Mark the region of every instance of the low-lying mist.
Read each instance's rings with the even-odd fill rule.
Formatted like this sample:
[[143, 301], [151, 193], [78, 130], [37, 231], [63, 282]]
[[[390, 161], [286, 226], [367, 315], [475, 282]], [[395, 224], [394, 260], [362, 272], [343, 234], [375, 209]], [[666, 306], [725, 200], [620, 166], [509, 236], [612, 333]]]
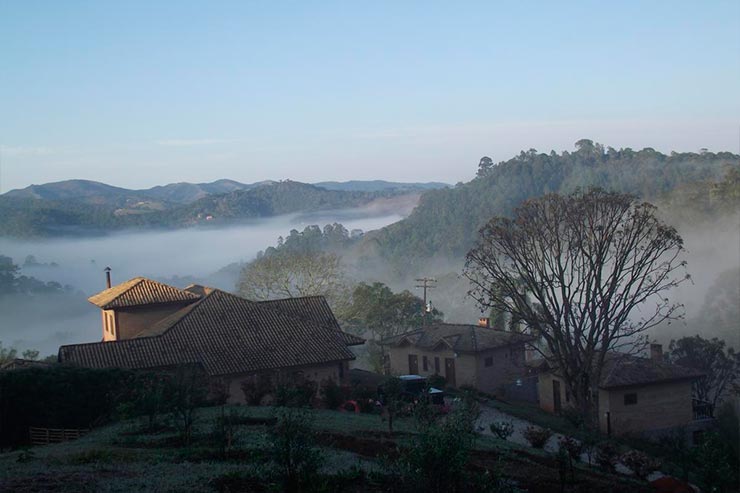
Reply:
[[[0, 254], [11, 257], [21, 268], [20, 274], [72, 286], [75, 290], [66, 294], [25, 296], [16, 295], [0, 298], [0, 340], [5, 347], [13, 346], [19, 350], [38, 349], [42, 356], [56, 353], [60, 344], [98, 341], [101, 335], [99, 310], [86, 301], [86, 297], [105, 288], [104, 268], [110, 265], [114, 284], [139, 276], [183, 284], [196, 281], [233, 292], [238, 269], [222, 270], [226, 265], [250, 261], [260, 251], [275, 243], [278, 237], [288, 235], [291, 229], [303, 230], [306, 225], [340, 222], [348, 229], [373, 230], [400, 220], [402, 214], [389, 212], [387, 208], [362, 208], [356, 209], [275, 217], [224, 228], [196, 228], [176, 231], [119, 233], [103, 237], [33, 241], [0, 240]], [[27, 255], [33, 255], [38, 263], [23, 265]]]

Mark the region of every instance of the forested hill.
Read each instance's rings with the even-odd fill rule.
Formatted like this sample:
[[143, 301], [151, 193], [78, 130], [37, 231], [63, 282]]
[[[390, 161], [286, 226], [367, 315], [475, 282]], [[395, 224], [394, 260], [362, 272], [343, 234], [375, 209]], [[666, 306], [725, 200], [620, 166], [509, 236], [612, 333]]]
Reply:
[[637, 151], [627, 148], [618, 150], [585, 140], [576, 143], [576, 152], [569, 152], [544, 154], [531, 149], [509, 160], [496, 164], [486, 157], [481, 160], [476, 179], [453, 188], [429, 191], [422, 196], [419, 204], [408, 218], [366, 236], [361, 249], [366, 253], [403, 267], [407, 273], [414, 263], [418, 269], [428, 258], [462, 259], [473, 243], [479, 229], [494, 215], [508, 215], [524, 200], [552, 192], [569, 192], [579, 187], [586, 188], [594, 186], [616, 191], [633, 193], [648, 200], [656, 200], [668, 192], [700, 182], [719, 181], [731, 170], [740, 167], [740, 156], [728, 152], [676, 153], [666, 155], [649, 148]]
[[401, 192], [354, 192], [329, 190], [308, 184], [286, 180], [279, 182], [270, 182], [245, 190], [237, 190], [226, 194], [210, 195], [188, 204], [170, 204], [166, 206], [143, 202], [132, 204], [122, 207], [111, 203], [96, 204], [81, 200], [51, 200], [6, 196], [0, 196], [0, 236], [25, 237], [38, 237], [71, 234], [92, 234], [130, 228], [175, 228], [202, 224], [217, 225], [243, 220], [291, 213], [359, 207], [381, 198], [397, 195]]

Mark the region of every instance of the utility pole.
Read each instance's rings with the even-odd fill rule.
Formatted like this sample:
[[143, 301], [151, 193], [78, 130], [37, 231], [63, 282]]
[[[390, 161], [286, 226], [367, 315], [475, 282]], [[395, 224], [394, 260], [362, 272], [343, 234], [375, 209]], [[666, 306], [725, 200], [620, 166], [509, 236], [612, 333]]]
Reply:
[[421, 283], [416, 285], [415, 287], [423, 289], [423, 301], [424, 305], [423, 312], [423, 321], [424, 325], [427, 325], [428, 309], [427, 294], [427, 290], [435, 288], [437, 286], [432, 285], [438, 281], [433, 278], [424, 277], [415, 279], [415, 281]]

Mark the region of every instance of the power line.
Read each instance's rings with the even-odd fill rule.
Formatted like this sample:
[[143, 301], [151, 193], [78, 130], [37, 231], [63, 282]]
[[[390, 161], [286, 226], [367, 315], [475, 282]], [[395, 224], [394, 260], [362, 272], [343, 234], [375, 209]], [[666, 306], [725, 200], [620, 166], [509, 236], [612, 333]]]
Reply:
[[437, 282], [437, 280], [433, 278], [424, 277], [415, 279], [415, 281], [421, 283], [416, 285], [415, 287], [423, 289], [423, 302], [424, 306], [423, 311], [423, 317], [424, 325], [426, 325], [428, 314], [431, 310], [428, 309], [429, 307], [427, 300], [427, 290], [436, 288], [437, 287], [433, 284]]

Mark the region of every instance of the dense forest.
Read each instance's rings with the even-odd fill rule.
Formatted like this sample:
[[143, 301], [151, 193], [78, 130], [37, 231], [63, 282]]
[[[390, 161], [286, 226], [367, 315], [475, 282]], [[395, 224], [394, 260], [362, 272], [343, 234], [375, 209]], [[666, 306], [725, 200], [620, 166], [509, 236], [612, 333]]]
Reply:
[[725, 177], [736, 182], [740, 156], [728, 152], [674, 153], [667, 155], [650, 148], [637, 151], [628, 148], [617, 150], [585, 139], [577, 142], [575, 152], [540, 154], [534, 148], [495, 165], [487, 156], [481, 160], [476, 178], [453, 188], [429, 191], [423, 195], [418, 206], [408, 218], [366, 236], [363, 247], [367, 255], [379, 257], [408, 271], [411, 265], [418, 267], [430, 258], [462, 258], [473, 243], [479, 229], [493, 216], [510, 214], [522, 201], [552, 192], [569, 193], [577, 188], [600, 187], [615, 191], [632, 193], [649, 201], [656, 201], [673, 190], [687, 190], [688, 196], [678, 194], [671, 199], [693, 208], [695, 200], [700, 200], [704, 208], [709, 207], [712, 199], [702, 184], [720, 181]]

